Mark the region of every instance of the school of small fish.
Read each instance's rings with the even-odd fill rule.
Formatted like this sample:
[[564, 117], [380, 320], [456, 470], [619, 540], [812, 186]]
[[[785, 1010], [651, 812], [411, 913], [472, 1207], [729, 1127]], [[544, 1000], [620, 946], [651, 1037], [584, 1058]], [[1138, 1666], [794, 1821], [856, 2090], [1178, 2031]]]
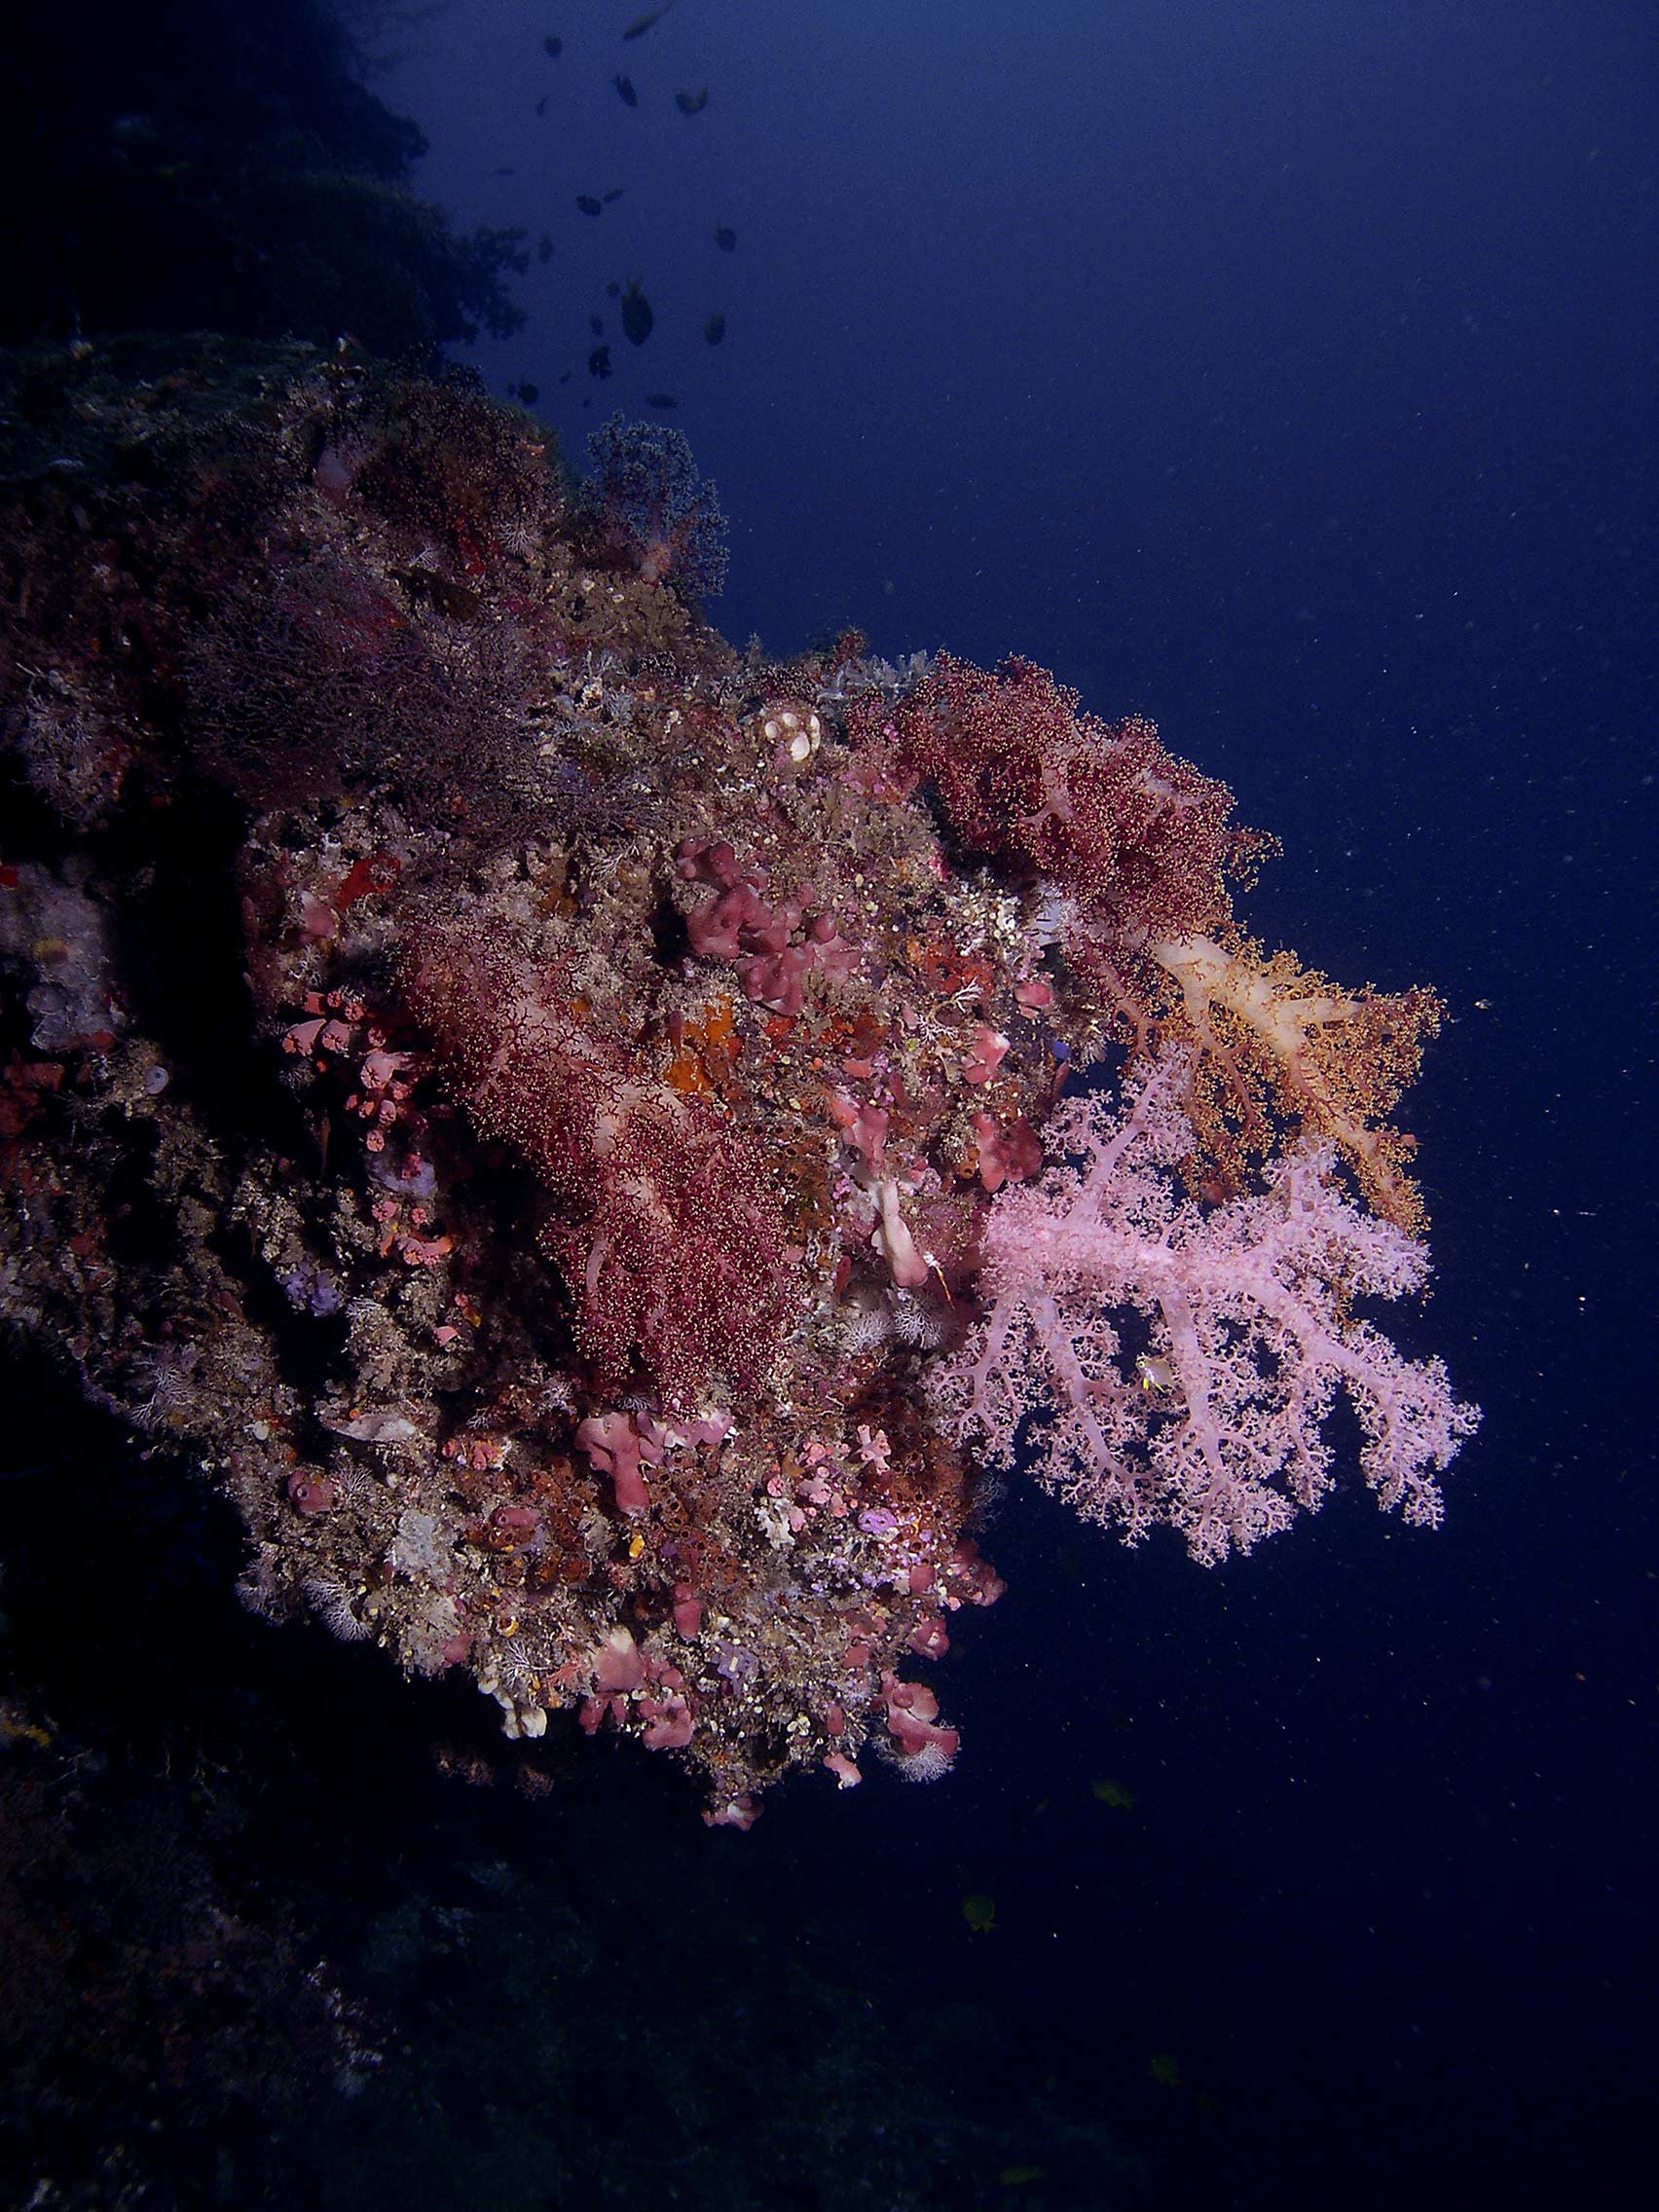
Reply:
[[[624, 283], [613, 281], [607, 286], [608, 298], [615, 307], [620, 335], [634, 348], [644, 347], [656, 325], [656, 314], [639, 275]], [[593, 312], [588, 316], [588, 335], [592, 341], [583, 365], [590, 380], [605, 382], [616, 374], [617, 362], [606, 317]], [[573, 195], [573, 206], [585, 219], [598, 220], [625, 192], [621, 185], [599, 192], [582, 191]], [[666, 0], [630, 20], [620, 32], [620, 43], [628, 44], [644, 38], [677, 5], [677, 0]], [[682, 115], [694, 118], [710, 103], [710, 86], [675, 89], [673, 102]], [[714, 308], [701, 324], [702, 337], [709, 348], [721, 346], [728, 330], [725, 309]], [[634, 111], [641, 108], [641, 94], [630, 75], [619, 71], [608, 80], [623, 104]], [[735, 252], [739, 237], [733, 225], [720, 220], [712, 227], [712, 242], [720, 252]], [[645, 405], [664, 412], [681, 406], [679, 394], [661, 389], [643, 393]], [[544, 229], [535, 240], [535, 259], [545, 267], [558, 251], [553, 233]], [[522, 381], [508, 387], [510, 395], [531, 407], [540, 399], [539, 386]], [[541, 38], [541, 52], [548, 60], [560, 60], [566, 49], [560, 34], [548, 33]], [[582, 371], [574, 364], [558, 376], [561, 387], [573, 383]], [[536, 118], [546, 117], [550, 96], [544, 93], [534, 102]], [[517, 173], [505, 165], [491, 172], [498, 178]]]

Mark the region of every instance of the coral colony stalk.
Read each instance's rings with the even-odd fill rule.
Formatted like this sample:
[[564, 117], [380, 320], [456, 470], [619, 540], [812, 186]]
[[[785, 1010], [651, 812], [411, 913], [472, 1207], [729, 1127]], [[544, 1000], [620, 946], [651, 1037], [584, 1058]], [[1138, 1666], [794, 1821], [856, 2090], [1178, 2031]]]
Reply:
[[1324, 1419], [1341, 1393], [1358, 1416], [1363, 1479], [1413, 1524], [1438, 1520], [1435, 1480], [1475, 1423], [1436, 1362], [1403, 1358], [1361, 1307], [1419, 1290], [1428, 1270], [1407, 1139], [1387, 1119], [1440, 1013], [1430, 992], [1345, 991], [1242, 933], [1229, 896], [1270, 847], [1232, 825], [1232, 798], [1138, 720], [1107, 725], [1033, 665], [870, 661], [857, 637], [786, 665], [734, 654], [695, 611], [723, 559], [718, 511], [674, 433], [606, 427], [593, 484], [572, 494], [536, 424], [475, 395], [294, 352], [232, 371], [206, 348], [162, 383], [129, 387], [85, 350], [53, 371], [48, 467], [14, 455], [4, 493], [6, 734], [20, 804], [0, 882], [4, 1310], [125, 1420], [196, 1460], [246, 1522], [248, 1604], [386, 1646], [411, 1675], [464, 1669], [523, 1740], [562, 1711], [696, 1769], [715, 1823], [748, 1825], [764, 1786], [804, 1765], [852, 1787], [874, 1752], [912, 1780], [942, 1773], [958, 1745], [929, 1679], [964, 1615], [1003, 1590], [977, 1545], [977, 1456], [1018, 1464], [1133, 1542], [1165, 1523], [1211, 1566], [1319, 1504], [1334, 1477]]

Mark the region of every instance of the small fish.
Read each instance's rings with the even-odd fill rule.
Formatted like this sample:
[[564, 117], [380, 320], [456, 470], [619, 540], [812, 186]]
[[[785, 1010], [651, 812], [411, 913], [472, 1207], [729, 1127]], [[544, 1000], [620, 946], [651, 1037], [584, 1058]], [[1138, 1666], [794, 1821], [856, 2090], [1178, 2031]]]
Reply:
[[1097, 1779], [1091, 1785], [1091, 1793], [1097, 1801], [1115, 1809], [1124, 1810], [1133, 1808], [1135, 1801], [1133, 1794], [1127, 1787], [1117, 1781], [1108, 1779]]
[[498, 167], [491, 172], [493, 176], [499, 177], [515, 175], [516, 171], [511, 166], [502, 166]]
[[624, 43], [641, 37], [667, 14], [675, 4], [675, 0], [662, 0], [662, 4], [645, 14], [634, 19], [620, 34]]
[[603, 336], [605, 327], [603, 318], [596, 313], [589, 315], [590, 329], [595, 338]]
[[1181, 2078], [1178, 2058], [1174, 2054], [1165, 2052], [1153, 2055], [1149, 2062], [1149, 2071], [1153, 2079], [1164, 2087], [1173, 2088], [1179, 2085]]
[[525, 406], [535, 406], [539, 400], [539, 387], [533, 382], [521, 382], [516, 387], [516, 395]]
[[992, 1933], [996, 1927], [996, 1907], [994, 1898], [984, 1893], [969, 1893], [961, 1899], [961, 1915], [974, 1933]]
[[606, 284], [606, 293], [608, 298], [614, 300], [619, 299], [621, 287], [617, 281], [611, 280]]
[[612, 188], [603, 195], [604, 203], [610, 204], [622, 196], [626, 188]]
[[706, 84], [696, 93], [681, 91], [676, 93], [676, 103], [682, 113], [687, 116], [698, 114], [706, 106], [710, 95], [710, 89]]
[[631, 280], [620, 296], [620, 310], [623, 333], [634, 346], [642, 346], [648, 338], [654, 325], [654, 315], [638, 278]]
[[719, 346], [723, 340], [726, 328], [726, 319], [723, 313], [714, 313], [709, 315], [703, 327], [703, 333], [706, 343], [712, 346]]
[[560, 375], [558, 381], [561, 387], [567, 385], [573, 380], [575, 371], [566, 371]]
[[10, 1698], [0, 1705], [0, 1743], [27, 1742], [41, 1748], [49, 1747], [55, 1738], [51, 1724], [36, 1720]]
[[1002, 2187], [1019, 2187], [1045, 2178], [1047, 2168], [1033, 2163], [1021, 2163], [1006, 2166], [999, 2170], [997, 2178]]
[[545, 116], [547, 101], [545, 94], [535, 104], [535, 112], [537, 117]]
[[544, 51], [549, 57], [557, 58], [563, 54], [563, 39], [555, 35], [544, 36], [543, 45]]
[[575, 203], [579, 210], [591, 217], [597, 217], [603, 213], [603, 201], [591, 195], [584, 194], [575, 196]]
[[1157, 1355], [1140, 1354], [1135, 1360], [1136, 1378], [1144, 1391], [1150, 1393], [1172, 1390], [1180, 1381], [1177, 1371], [1169, 1359]]
[[543, 264], [551, 260], [554, 250], [553, 242], [550, 235], [543, 233], [537, 242], [536, 253], [538, 261]]
[[737, 242], [737, 234], [733, 228], [724, 224], [717, 226], [714, 234], [715, 241], [720, 249], [728, 252], [734, 250]]
[[587, 365], [590, 376], [603, 380], [608, 378], [612, 373], [609, 345], [603, 344], [593, 349], [588, 357]]
[[618, 74], [612, 81], [619, 95], [625, 103], [631, 107], [638, 107], [638, 94], [631, 81], [627, 76]]
[[665, 411], [678, 408], [680, 402], [677, 396], [671, 393], [662, 391], [652, 391], [645, 394], [646, 404], [654, 408]]

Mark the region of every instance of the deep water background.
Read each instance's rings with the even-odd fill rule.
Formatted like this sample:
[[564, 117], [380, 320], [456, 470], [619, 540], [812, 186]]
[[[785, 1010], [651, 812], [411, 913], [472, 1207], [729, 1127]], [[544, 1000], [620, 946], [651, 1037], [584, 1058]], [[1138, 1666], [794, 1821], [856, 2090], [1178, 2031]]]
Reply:
[[[624, 46], [631, 7], [455, 0], [437, 14], [370, 25], [375, 92], [429, 134], [418, 186], [466, 224], [519, 225], [551, 246], [518, 283], [526, 328], [466, 351], [496, 390], [529, 382], [573, 455], [606, 413], [664, 390], [734, 524], [721, 627], [787, 652], [850, 620], [883, 652], [1029, 653], [1108, 716], [1144, 711], [1287, 848], [1248, 906], [1259, 932], [1349, 980], [1438, 983], [1454, 1012], [1410, 1109], [1433, 1218], [1439, 1288], [1404, 1337], [1443, 1353], [1487, 1421], [1452, 1474], [1441, 1533], [1403, 1531], [1352, 1492], [1251, 1559], [1206, 1575], [1164, 1541], [1132, 1555], [1035, 1495], [1010, 1495], [987, 1541], [1011, 1591], [962, 1631], [940, 1685], [965, 1751], [943, 1785], [781, 1791], [752, 1836], [705, 1835], [672, 1779], [597, 1746], [551, 1803], [437, 1782], [397, 1735], [434, 1727], [362, 1654], [209, 1614], [227, 1531], [204, 1525], [182, 1659], [153, 1594], [91, 1646], [57, 1644], [64, 1711], [152, 1709], [136, 1684], [235, 1649], [303, 1808], [334, 1807], [335, 1837], [299, 1819], [285, 1844], [312, 1907], [345, 1867], [332, 1949], [345, 1980], [364, 1926], [401, 1913], [411, 1975], [379, 1986], [417, 2077], [465, 2109], [409, 2154], [424, 2184], [387, 2164], [385, 2083], [324, 2118], [328, 2201], [422, 2203], [486, 2187], [495, 2205], [724, 2201], [697, 2158], [633, 2194], [604, 2154], [650, 2117], [668, 2047], [689, 2073], [684, 2126], [741, 2162], [746, 2068], [793, 2104], [795, 2164], [765, 2202], [820, 2203], [800, 2177], [941, 2129], [986, 2126], [982, 2203], [1254, 2206], [1613, 2202], [1652, 2174], [1656, 1670], [1652, 1208], [1655, 610], [1655, 17], [1644, 5], [1284, 0], [850, 0], [800, 9], [688, 0]], [[535, 2122], [588, 2161], [554, 2188], [513, 2115], [552, 2038], [574, 2089]], [[37, 1565], [12, 1618], [38, 1660], [78, 1591]], [[605, 284], [640, 276], [657, 316], [645, 348], [621, 341]], [[474, 1933], [431, 1964], [446, 1884], [464, 1894]], [[38, 1542], [53, 1510], [7, 1485], [7, 1524]], [[845, 2036], [857, 2105], [836, 2105], [822, 2061]], [[1091, 2127], [1144, 2164], [1136, 2175], [1078, 2153]], [[591, 313], [608, 325], [616, 375], [590, 378]], [[968, 1927], [967, 1894], [995, 1899], [992, 1932]], [[573, 204], [623, 186], [599, 219]]]

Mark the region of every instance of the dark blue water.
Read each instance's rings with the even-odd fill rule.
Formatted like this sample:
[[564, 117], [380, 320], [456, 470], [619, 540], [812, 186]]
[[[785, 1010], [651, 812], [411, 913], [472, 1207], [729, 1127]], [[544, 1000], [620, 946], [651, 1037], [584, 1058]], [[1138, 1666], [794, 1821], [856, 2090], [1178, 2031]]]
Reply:
[[[927, 1893], [926, 1971], [993, 1993], [1011, 2052], [1037, 2048], [1138, 2147], [1203, 2136], [1193, 2170], [1216, 2202], [1541, 2189], [1540, 2177], [1616, 2173], [1654, 2055], [1641, 1980], [1651, 1965], [1654, 1675], [1652, 955], [1655, 578], [1653, 17], [1641, 7], [1142, 4], [755, 9], [683, 6], [630, 48], [640, 108], [616, 100], [609, 20], [570, 25], [557, 62], [535, 56], [540, 12], [451, 10], [389, 81], [433, 135], [425, 182], [466, 216], [546, 228], [556, 255], [526, 281], [530, 327], [485, 358], [492, 374], [531, 378], [571, 440], [609, 403], [665, 387], [737, 523], [723, 623], [786, 648], [851, 617], [888, 652], [942, 643], [983, 660], [1014, 647], [1055, 667], [1098, 712], [1147, 711], [1287, 844], [1252, 909], [1266, 934], [1387, 986], [1434, 977], [1455, 1011], [1414, 1105], [1442, 1278], [1421, 1327], [1488, 1411], [1435, 1537], [1391, 1530], [1351, 1496], [1257, 1558], [1207, 1577], [1163, 1549], [1128, 1557], [1027, 1498], [998, 1531], [1014, 1588], [961, 1668], [971, 1732], [959, 1776], [923, 1804], [780, 1805], [754, 1857], [801, 1853], [829, 1911], [904, 1942], [895, 1893]], [[642, 274], [660, 328], [602, 387], [581, 367], [607, 277]], [[993, 1939], [949, 1929], [954, 1886], [997, 1895]], [[1126, 1818], [1089, 1798], [1099, 1773], [1133, 1787]], [[588, 222], [570, 196], [620, 184], [626, 196]], [[1182, 2090], [1149, 2081], [1149, 2053], [1179, 2054]], [[682, 119], [668, 93], [708, 80], [707, 111]]]
[[[1034, 1494], [1010, 1498], [990, 1541], [1011, 1592], [949, 1662], [964, 1756], [936, 1790], [781, 1791], [753, 1836], [704, 1838], [669, 1784], [601, 1758], [577, 1827], [551, 1807], [425, 1813], [418, 1880], [494, 1853], [537, 1899], [554, 1866], [604, 1956], [515, 1977], [497, 1950], [449, 1996], [463, 2051], [512, 2050], [606, 1981], [656, 2034], [683, 2009], [707, 2078], [800, 2037], [783, 2079], [832, 2163], [822, 2036], [776, 1962], [792, 1946], [957, 2114], [964, 2083], [989, 2124], [984, 2203], [1229, 2205], [1608, 2202], [1651, 2165], [1656, 1544], [1653, 1287], [1656, 161], [1654, 16], [1641, 5], [1373, 5], [1370, 0], [849, 0], [802, 9], [687, 0], [624, 46], [628, 8], [458, 0], [429, 20], [374, 26], [375, 92], [429, 133], [419, 187], [456, 214], [552, 240], [519, 283], [526, 328], [466, 351], [495, 390], [528, 382], [573, 453], [606, 414], [664, 391], [733, 520], [731, 581], [714, 618], [783, 652], [852, 620], [886, 653], [941, 645], [983, 662], [1015, 648], [1055, 669], [1101, 715], [1142, 711], [1286, 844], [1250, 907], [1259, 932], [1353, 981], [1437, 983], [1454, 1013], [1412, 1105], [1440, 1276], [1409, 1343], [1441, 1351], [1487, 1419], [1452, 1475], [1441, 1532], [1401, 1530], [1351, 1492], [1247, 1561], [1205, 1574], [1165, 1542], [1132, 1555]], [[910, 2089], [844, 2123], [915, 2141], [935, 2120]], [[656, 316], [645, 347], [624, 341], [605, 286], [639, 276]], [[611, 2055], [573, 2131], [639, 2114]], [[1099, 2156], [1097, 2195], [1075, 2181], [1087, 2128], [1147, 2163], [1137, 2186]], [[495, 2203], [604, 2202], [500, 2169]], [[607, 323], [615, 375], [590, 377], [591, 313]], [[994, 1931], [969, 1929], [964, 1895], [995, 1898]], [[671, 1899], [689, 1884], [699, 1926], [681, 1928]], [[753, 2124], [714, 2099], [706, 2129]], [[622, 187], [597, 219], [573, 203]]]

